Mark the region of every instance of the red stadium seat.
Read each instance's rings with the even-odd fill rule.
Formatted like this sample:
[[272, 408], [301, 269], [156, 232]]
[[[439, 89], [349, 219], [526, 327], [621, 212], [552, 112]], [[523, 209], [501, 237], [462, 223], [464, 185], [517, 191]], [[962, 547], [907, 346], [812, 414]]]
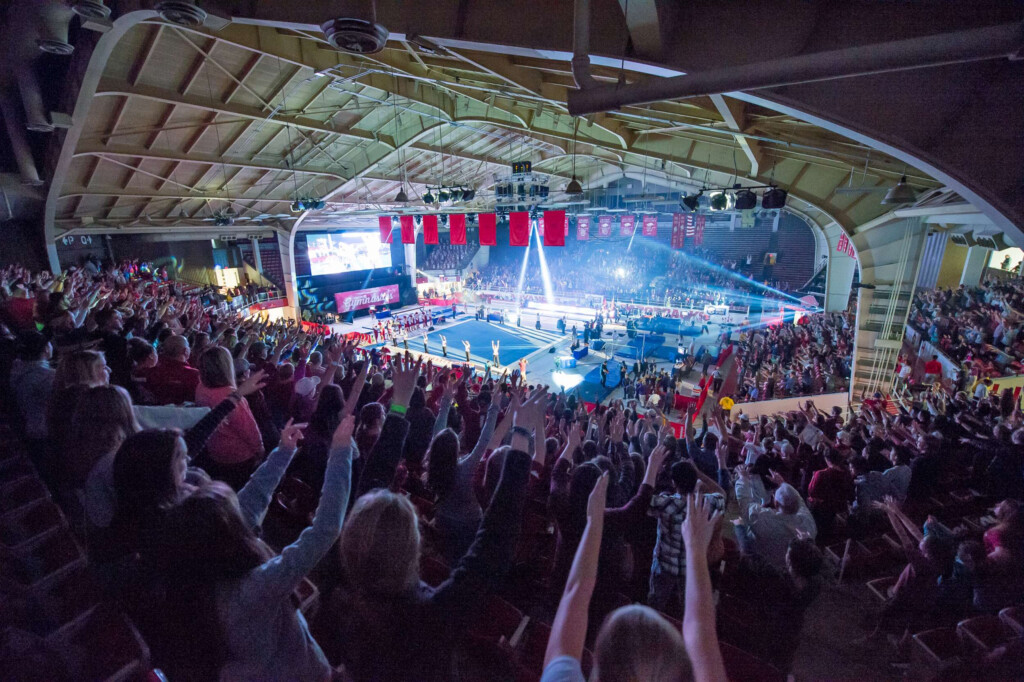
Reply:
[[721, 642], [719, 646], [722, 654], [727, 676], [730, 682], [782, 682], [786, 681], [786, 676], [773, 666], [757, 657], [729, 644]]
[[961, 621], [957, 626], [957, 631], [964, 643], [970, 647], [981, 652], [990, 651], [1012, 639], [1015, 634], [998, 615], [986, 614]]
[[7, 550], [17, 550], [58, 530], [67, 527], [63, 514], [57, 505], [45, 499], [41, 499], [34, 503], [30, 504], [10, 512], [0, 517], [0, 545]]
[[55, 582], [76, 569], [85, 565], [86, 559], [69, 530], [63, 530], [47, 537], [39, 543], [32, 546], [31, 550], [12, 555], [8, 561], [0, 562], [0, 576], [24, 587], [35, 587], [42, 588]]
[[72, 672], [72, 678], [84, 682], [110, 682], [127, 679], [131, 675], [145, 672], [148, 668], [149, 651], [142, 638], [128, 619], [117, 611], [107, 606], [98, 606], [87, 614], [66, 626], [47, 638], [47, 642], [58, 652], [68, 670]]
[[41, 480], [34, 476], [23, 476], [0, 487], [0, 514], [5, 514], [40, 500], [47, 500], [51, 498], [49, 492]]
[[999, 613], [999, 616], [1010, 630], [1018, 636], [1024, 635], [1024, 606], [1015, 606], [1002, 609]]
[[911, 670], [915, 679], [929, 679], [939, 671], [948, 667], [960, 659], [963, 654], [963, 649], [961, 640], [953, 628], [938, 628], [913, 635], [914, 646], [912, 651]]

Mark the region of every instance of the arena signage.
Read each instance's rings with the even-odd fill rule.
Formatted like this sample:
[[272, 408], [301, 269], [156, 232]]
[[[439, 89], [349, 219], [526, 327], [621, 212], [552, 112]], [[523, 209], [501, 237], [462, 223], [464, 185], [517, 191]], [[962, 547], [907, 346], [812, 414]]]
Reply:
[[335, 294], [337, 310], [339, 314], [367, 308], [374, 306], [382, 306], [399, 301], [399, 288], [397, 284], [385, 286], [345, 292], [340, 292]]

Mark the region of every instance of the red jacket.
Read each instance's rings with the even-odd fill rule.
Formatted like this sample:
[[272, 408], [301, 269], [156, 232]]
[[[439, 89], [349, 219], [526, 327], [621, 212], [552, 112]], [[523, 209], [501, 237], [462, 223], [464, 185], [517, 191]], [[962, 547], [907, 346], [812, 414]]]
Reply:
[[142, 375], [146, 383], [146, 387], [153, 395], [157, 404], [178, 404], [195, 401], [195, 391], [199, 383], [199, 374], [198, 370], [189, 366], [185, 362], [161, 357], [158, 364], [148, 370]]

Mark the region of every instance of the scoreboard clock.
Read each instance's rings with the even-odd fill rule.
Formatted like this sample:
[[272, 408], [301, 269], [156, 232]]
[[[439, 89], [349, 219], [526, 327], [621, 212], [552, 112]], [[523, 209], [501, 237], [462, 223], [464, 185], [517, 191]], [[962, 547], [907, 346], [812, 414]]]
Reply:
[[532, 162], [527, 161], [512, 162], [512, 171], [513, 175], [524, 175], [532, 172]]

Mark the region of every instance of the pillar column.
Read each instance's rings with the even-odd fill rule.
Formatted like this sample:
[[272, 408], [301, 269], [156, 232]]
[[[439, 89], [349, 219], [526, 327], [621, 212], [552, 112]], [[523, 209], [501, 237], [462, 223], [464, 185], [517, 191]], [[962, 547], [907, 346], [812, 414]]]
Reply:
[[410, 284], [415, 291], [416, 281], [416, 270], [417, 266], [416, 249], [416, 243], [412, 244], [403, 244], [405, 259], [405, 263], [410, 280]]
[[259, 238], [252, 238], [250, 241], [253, 252], [254, 262], [255, 268], [261, 276], [264, 274], [259, 242]]
[[990, 249], [979, 246], [971, 246], [968, 251], [966, 260], [964, 264], [960, 280], [960, 285], [968, 287], [975, 287], [979, 285], [990, 256]]
[[847, 254], [832, 250], [827, 267], [826, 278], [826, 292], [824, 309], [828, 312], [841, 312], [846, 310], [849, 300], [853, 278], [857, 265], [857, 260]]

